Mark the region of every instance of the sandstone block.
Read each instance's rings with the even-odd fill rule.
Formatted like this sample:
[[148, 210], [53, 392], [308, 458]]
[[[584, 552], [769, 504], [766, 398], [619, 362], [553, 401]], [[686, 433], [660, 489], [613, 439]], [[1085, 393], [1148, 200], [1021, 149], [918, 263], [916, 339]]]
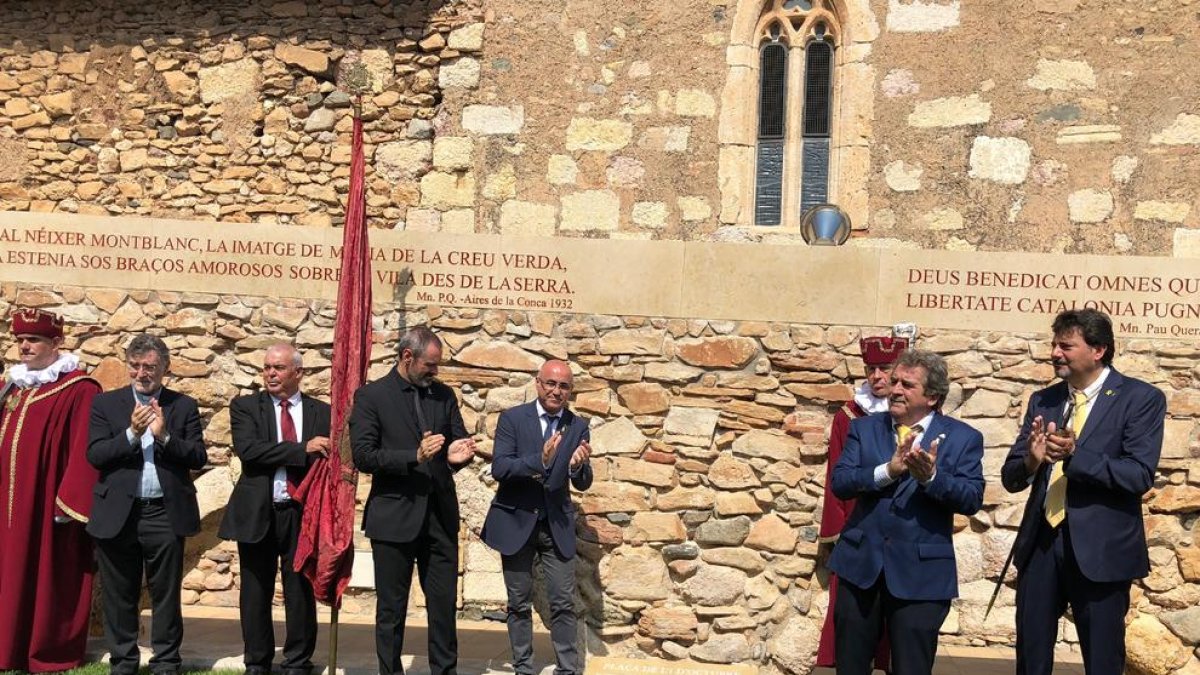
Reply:
[[311, 74], [321, 76], [328, 72], [330, 65], [329, 57], [324, 53], [298, 46], [281, 43], [276, 43], [274, 51], [275, 58], [284, 63], [304, 70]]
[[712, 438], [720, 414], [718, 410], [706, 408], [684, 407], [675, 406], [670, 408], [664, 423], [664, 431], [669, 434], [675, 434], [683, 436], [702, 437]]
[[748, 576], [740, 570], [724, 566], [705, 564], [700, 567], [696, 574], [685, 582], [682, 589], [684, 596], [693, 603], [705, 606], [735, 605], [741, 598]]
[[562, 216], [560, 228], [567, 231], [587, 231], [591, 230], [614, 231], [619, 228], [620, 214], [620, 198], [612, 190], [587, 190], [561, 196]]
[[626, 147], [632, 138], [633, 129], [631, 124], [622, 120], [585, 118], [573, 118], [568, 126], [566, 140], [566, 149], [571, 150], [600, 151], [614, 151]]
[[[216, 103], [227, 99], [255, 95], [261, 81], [261, 69], [257, 61], [251, 57], [211, 67], [201, 68], [198, 74], [200, 99], [207, 104]], [[281, 107], [276, 109], [286, 111], [286, 108]]]
[[665, 202], [635, 202], [632, 208], [632, 212], [631, 219], [634, 224], [641, 227], [656, 229], [661, 229], [666, 225], [668, 214], [668, 208]]
[[713, 117], [716, 113], [716, 102], [712, 95], [706, 91], [695, 89], [684, 89], [676, 93], [675, 100], [675, 114], [685, 117]]
[[557, 155], [551, 155], [548, 161], [547, 176], [547, 181], [552, 184], [559, 185], [576, 184], [578, 173], [578, 167], [574, 159], [568, 155]]
[[712, 215], [712, 210], [706, 199], [696, 196], [683, 196], [676, 199], [676, 205], [680, 213], [680, 219], [686, 222], [695, 222], [708, 220]]
[[420, 181], [421, 206], [443, 210], [470, 207], [474, 205], [475, 193], [475, 178], [471, 173], [459, 174], [436, 171], [431, 171], [423, 176]]
[[432, 160], [433, 146], [431, 142], [423, 140], [406, 140], [386, 143], [379, 146], [375, 153], [375, 167], [380, 176], [390, 181], [395, 181], [412, 178], [421, 173], [429, 166]]
[[758, 515], [763, 512], [757, 501], [751, 493], [745, 492], [718, 492], [716, 496], [714, 508], [716, 514], [722, 517], [752, 515]]
[[544, 359], [521, 348], [508, 341], [479, 339], [471, 343], [456, 353], [453, 360], [472, 366], [497, 370], [535, 372], [541, 367]]
[[461, 58], [448, 63], [443, 62], [439, 68], [438, 77], [438, 85], [444, 89], [460, 88], [465, 89], [472, 89], [478, 86], [480, 80], [481, 68], [479, 61], [473, 58]]
[[686, 607], [651, 607], [643, 611], [638, 621], [638, 632], [645, 636], [660, 640], [671, 640], [685, 644], [690, 644], [695, 641], [698, 624], [698, 620], [692, 610]]
[[778, 461], [786, 461], [796, 464], [800, 463], [801, 442], [787, 435], [763, 430], [752, 430], [735, 439], [732, 447], [734, 454], [749, 457], [761, 457]]
[[1184, 485], [1168, 485], [1159, 490], [1151, 500], [1149, 506], [1152, 511], [1160, 513], [1189, 513], [1200, 511], [1200, 487]]
[[949, 2], [914, 0], [910, 2], [899, 0], [888, 0], [886, 24], [887, 30], [900, 33], [915, 32], [940, 32], [959, 25], [960, 2], [956, 0]]
[[669, 409], [670, 395], [665, 388], [656, 383], [631, 383], [618, 387], [618, 394], [623, 405], [634, 414], [641, 415], [665, 412]]
[[595, 483], [584, 494], [581, 500], [581, 509], [585, 514], [624, 513], [646, 511], [650, 509], [649, 505], [646, 499], [646, 491], [644, 487], [606, 481], [600, 481]]
[[992, 111], [991, 104], [981, 99], [977, 93], [964, 97], [946, 97], [918, 103], [908, 118], [908, 125], [919, 128], [937, 128], [976, 125], [987, 123], [991, 118]]
[[619, 329], [607, 332], [601, 336], [598, 342], [598, 350], [600, 354], [611, 355], [620, 354], [643, 355], [657, 355], [662, 354], [665, 337], [665, 332], [659, 329], [647, 328], [639, 329]]
[[758, 343], [754, 339], [737, 336], [721, 336], [717, 337], [680, 340], [676, 342], [677, 356], [684, 362], [693, 366], [723, 368], [742, 368], [759, 353]]
[[277, 326], [292, 332], [297, 331], [308, 317], [308, 310], [303, 307], [292, 307], [280, 306], [272, 303], [262, 306], [262, 320], [268, 324]]
[[780, 553], [792, 553], [795, 549], [798, 535], [795, 529], [788, 523], [778, 516], [772, 513], [765, 516], [753, 525], [744, 545], [754, 549], [765, 550]]
[[513, 200], [508, 200], [501, 206], [499, 224], [501, 233], [511, 235], [534, 236], [549, 236], [554, 234], [557, 215], [557, 207], [553, 205]]
[[1182, 223], [1187, 217], [1190, 212], [1190, 204], [1186, 202], [1146, 201], [1140, 201], [1135, 205], [1134, 218], [1138, 220], [1150, 220], [1174, 223]]
[[721, 453], [715, 461], [711, 464], [707, 473], [711, 484], [718, 488], [733, 490], [751, 487], [757, 487], [761, 484], [754, 471], [749, 464], [736, 459], [729, 453]]
[[520, 132], [524, 124], [524, 111], [523, 106], [514, 106], [510, 107], [483, 105], [468, 105], [463, 109], [462, 118], [463, 128], [469, 132], [481, 135], [514, 135]]
[[39, 97], [38, 101], [46, 112], [53, 118], [68, 116], [73, 115], [73, 102], [74, 96], [72, 91], [50, 94]]
[[686, 538], [686, 530], [679, 516], [673, 513], [659, 513], [643, 512], [634, 514], [627, 538], [631, 540], [640, 540], [646, 542], [683, 542]]
[[694, 646], [688, 651], [688, 655], [694, 660], [711, 663], [743, 663], [750, 659], [750, 649], [746, 637], [741, 633], [714, 633], [702, 644]]
[[1091, 66], [1084, 61], [1038, 59], [1034, 75], [1025, 82], [1029, 87], [1043, 91], [1050, 90], [1087, 90], [1096, 88], [1096, 76]]
[[675, 483], [675, 469], [672, 465], [653, 463], [625, 457], [615, 457], [614, 461], [614, 475], [616, 480], [658, 487], [668, 487]]
[[1142, 613], [1126, 626], [1126, 639], [1128, 667], [1141, 675], [1167, 675], [1187, 662], [1190, 656], [1190, 650], [1155, 617]]
[[667, 492], [658, 494], [655, 503], [655, 509], [662, 511], [706, 509], [713, 507], [714, 500], [712, 491], [706, 488], [698, 488], [677, 487]]
[[763, 571], [766, 567], [766, 561], [756, 552], [745, 548], [733, 547], [707, 549], [701, 552], [701, 559], [706, 563], [739, 569], [750, 575], [755, 575]]
[[1083, 189], [1071, 193], [1068, 197], [1068, 205], [1069, 215], [1072, 222], [1089, 223], [1096, 223], [1105, 221], [1113, 213], [1114, 203], [1112, 193], [1106, 190], [1092, 189]]
[[898, 192], [912, 192], [920, 189], [920, 179], [923, 173], [923, 168], [919, 165], [911, 165], [901, 160], [888, 163], [884, 168], [885, 181], [892, 190]]
[[670, 583], [665, 562], [655, 549], [643, 546], [639, 547], [622, 546], [601, 560], [599, 567], [600, 583], [608, 595], [619, 600], [640, 600], [649, 601], [666, 599], [669, 595]]
[[435, 168], [446, 170], [461, 170], [470, 168], [473, 164], [474, 141], [470, 138], [464, 137], [439, 137], [434, 141], [432, 153], [433, 164]]
[[1172, 124], [1162, 131], [1151, 136], [1150, 141], [1151, 145], [1200, 145], [1200, 115], [1181, 113], [1175, 118]]
[[453, 50], [464, 52], [476, 52], [482, 50], [485, 27], [485, 23], [472, 23], [449, 32], [448, 41], [448, 47]]
[[1029, 172], [1031, 156], [1031, 149], [1028, 143], [1018, 138], [993, 138], [979, 135], [973, 142], [970, 157], [970, 177], [993, 181], [1003, 184], [1017, 185], [1024, 182]]
[[507, 163], [487, 175], [482, 190], [482, 194], [485, 199], [496, 201], [501, 201], [514, 198], [516, 194], [516, 174], [513, 165]]

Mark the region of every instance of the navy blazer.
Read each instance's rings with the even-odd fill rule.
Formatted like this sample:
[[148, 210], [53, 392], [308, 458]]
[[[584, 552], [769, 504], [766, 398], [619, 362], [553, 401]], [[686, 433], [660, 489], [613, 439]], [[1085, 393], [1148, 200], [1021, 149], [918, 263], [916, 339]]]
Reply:
[[892, 458], [896, 447], [891, 415], [884, 412], [853, 420], [840, 458], [832, 473], [832, 490], [839, 499], [858, 499], [831, 555], [830, 567], [839, 577], [861, 588], [870, 588], [883, 572], [889, 592], [900, 600], [935, 601], [957, 598], [957, 569], [952, 539], [954, 514], [972, 515], [982, 507], [984, 489], [982, 434], [965, 423], [936, 412], [921, 441], [924, 448], [942, 433], [946, 437], [939, 445], [934, 479], [924, 486], [909, 474], [881, 489], [875, 486], [874, 469]]
[[548, 469], [542, 463], [543, 433], [535, 401], [502, 412], [495, 435], [491, 472], [500, 485], [485, 520], [481, 536], [486, 544], [505, 555], [516, 554], [529, 540], [541, 513], [545, 514], [556, 549], [564, 558], [573, 558], [576, 552], [575, 531], [575, 510], [570, 498], [570, 487], [585, 491], [593, 482], [591, 463], [585, 462], [574, 475], [570, 475], [570, 457], [583, 440], [590, 440], [589, 421], [564, 408], [558, 427], [564, 434]]
[[233, 450], [242, 462], [241, 474], [232, 492], [218, 531], [218, 537], [248, 543], [260, 542], [267, 534], [273, 518], [274, 476], [277, 468], [302, 469], [305, 475], [316, 457], [306, 452], [306, 445], [314, 436], [330, 436], [330, 405], [306, 395], [301, 394], [302, 426], [297, 442], [278, 441], [278, 432], [273, 398], [266, 390], [258, 393], [235, 398], [230, 405], [230, 422], [233, 440]]
[[[99, 479], [93, 491], [94, 503], [87, 531], [96, 539], [109, 539], [117, 536], [129, 517], [141, 482], [144, 464], [140, 437], [130, 443], [126, 434], [135, 405], [132, 387], [128, 386], [101, 394], [93, 399], [89, 429], [88, 461], [100, 472]], [[163, 491], [165, 508], [174, 533], [178, 536], [190, 536], [200, 530], [198, 502], [190, 471], [202, 469], [207, 460], [197, 402], [190, 397], [163, 387], [158, 399], [170, 438], [166, 445], [155, 442], [154, 457], [156, 472]]]
[[[394, 368], [380, 378], [364, 385], [356, 391], [349, 426], [353, 462], [360, 471], [372, 475], [371, 488], [364, 509], [362, 527], [368, 538], [395, 543], [411, 542], [420, 535], [431, 501], [435, 503], [446, 526], [453, 533], [458, 531], [459, 507], [453, 474], [468, 464], [452, 465], [448, 458], [449, 444], [468, 436], [453, 389], [438, 381], [433, 381], [421, 395], [421, 410], [429, 428], [423, 429], [416, 418], [415, 387], [401, 377]], [[424, 430], [443, 435], [445, 440], [442, 450], [429, 461], [419, 464], [416, 455]]]
[[[1152, 487], [1161, 452], [1167, 398], [1158, 388], [1112, 369], [1093, 402], [1073, 456], [1065, 460], [1064, 472], [1067, 478], [1066, 523], [1072, 535], [1070, 541], [1081, 573], [1094, 582], [1126, 581], [1147, 576], [1150, 570], [1142, 513], [1141, 497]], [[1070, 386], [1063, 381], [1032, 394], [1019, 434], [1002, 466], [1002, 483], [1009, 492], [1019, 492], [1033, 485], [1015, 545], [1014, 560], [1019, 571], [1028, 562], [1042, 517], [1050, 465], [1044, 463], [1032, 481], [1025, 467], [1029, 435], [1034, 418], [1041, 416], [1045, 422], [1061, 422]]]

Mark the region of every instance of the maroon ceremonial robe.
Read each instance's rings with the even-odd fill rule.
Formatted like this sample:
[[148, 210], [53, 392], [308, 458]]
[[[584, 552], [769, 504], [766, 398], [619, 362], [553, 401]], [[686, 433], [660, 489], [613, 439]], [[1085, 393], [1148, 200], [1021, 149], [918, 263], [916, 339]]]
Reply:
[[[836, 542], [855, 505], [855, 500], [841, 500], [830, 489], [832, 472], [840, 457], [848, 432], [851, 420], [867, 415], [857, 402], [851, 400], [835, 413], [830, 432], [821, 522], [818, 536], [820, 542]], [[833, 616], [837, 593], [838, 579], [835, 573], [829, 572], [829, 602], [819, 641], [816, 665], [820, 667], [835, 667], [834, 623]], [[889, 671], [890, 651], [886, 634], [882, 636], [876, 652], [875, 663], [877, 669]]]
[[[0, 670], [55, 671], [80, 666], [85, 652], [92, 590], [93, 558], [91, 541], [84, 529], [90, 510], [97, 473], [86, 460], [91, 399], [102, 390], [98, 382], [79, 371], [62, 375], [54, 382], [30, 388], [11, 388], [0, 406], [0, 623]], [[55, 524], [55, 515], [70, 517], [70, 522]]]

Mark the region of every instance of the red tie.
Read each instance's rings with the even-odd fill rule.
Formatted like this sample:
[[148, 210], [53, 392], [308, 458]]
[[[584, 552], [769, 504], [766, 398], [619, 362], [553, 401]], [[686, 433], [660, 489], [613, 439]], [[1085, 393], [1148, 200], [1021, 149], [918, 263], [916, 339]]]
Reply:
[[[285, 399], [280, 401], [281, 413], [280, 417], [281, 421], [280, 425], [283, 442], [297, 442], [298, 439], [294, 421], [289, 412], [291, 404], [290, 400]], [[287, 489], [290, 496], [295, 497], [299, 485], [303, 478], [303, 470], [295, 467], [287, 467]]]

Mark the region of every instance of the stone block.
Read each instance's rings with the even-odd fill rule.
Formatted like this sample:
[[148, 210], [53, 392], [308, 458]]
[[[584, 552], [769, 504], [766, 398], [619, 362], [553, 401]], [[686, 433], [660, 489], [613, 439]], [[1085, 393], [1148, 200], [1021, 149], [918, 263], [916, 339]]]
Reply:
[[571, 150], [598, 151], [614, 151], [626, 147], [632, 139], [633, 128], [631, 124], [622, 120], [585, 118], [573, 118], [568, 125], [566, 140], [566, 149]]
[[1151, 135], [1150, 141], [1151, 145], [1200, 145], [1200, 115], [1195, 114], [1179, 113], [1172, 124], [1162, 131]]
[[409, 179], [421, 174], [431, 165], [433, 144], [426, 140], [403, 140], [380, 144], [375, 153], [375, 169], [379, 176], [391, 182]]
[[1027, 85], [1032, 88], [1044, 91], [1049, 90], [1084, 90], [1095, 89], [1097, 83], [1094, 71], [1088, 63], [1083, 61], [1039, 59], [1036, 65], [1036, 70], [1033, 76], [1026, 81]]
[[462, 170], [470, 168], [473, 164], [474, 140], [467, 137], [438, 137], [433, 144], [432, 154], [433, 166], [438, 169], [447, 170]]
[[567, 155], [556, 154], [549, 157], [547, 169], [547, 181], [552, 184], [557, 185], [567, 185], [576, 183], [578, 175], [578, 167], [575, 161], [571, 156]]
[[606, 593], [615, 599], [652, 601], [666, 599], [670, 592], [670, 583], [665, 562], [657, 550], [643, 546], [637, 547], [621, 546], [601, 560], [599, 567], [600, 582]]
[[562, 214], [560, 229], [570, 231], [614, 231], [618, 229], [620, 218], [620, 200], [616, 193], [611, 190], [587, 190], [561, 196]]
[[1114, 204], [1112, 193], [1106, 190], [1090, 189], [1082, 189], [1071, 193], [1068, 197], [1068, 204], [1069, 216], [1072, 222], [1085, 223], [1095, 223], [1102, 222], [1113, 214]]
[[631, 218], [633, 223], [640, 227], [660, 229], [666, 226], [668, 214], [668, 205], [663, 202], [635, 202], [632, 208]]
[[970, 157], [969, 177], [1013, 185], [1020, 184], [1025, 181], [1029, 171], [1031, 158], [1031, 148], [1027, 142], [1018, 138], [1005, 137], [995, 138], [979, 135], [973, 142]]
[[275, 45], [274, 54], [277, 59], [288, 65], [297, 67], [314, 75], [323, 75], [328, 72], [330, 65], [329, 57], [321, 52], [293, 45], [279, 43]]
[[900, 159], [887, 164], [884, 168], [885, 181], [892, 190], [898, 192], [911, 192], [919, 190], [921, 186], [920, 179], [923, 173], [923, 168], [919, 165], [910, 165]]
[[644, 542], [683, 542], [686, 538], [686, 530], [679, 516], [673, 513], [658, 513], [645, 512], [634, 514], [626, 539], [631, 540], [640, 540]]
[[473, 58], [461, 58], [448, 62], [443, 62], [439, 68], [438, 77], [438, 85], [444, 89], [460, 88], [465, 89], [472, 89], [478, 86], [481, 73], [480, 62]]
[[501, 234], [528, 236], [550, 236], [554, 234], [557, 215], [557, 207], [553, 205], [511, 200], [505, 202], [501, 207], [499, 225]]
[[947, 207], [937, 207], [922, 215], [919, 221], [921, 226], [927, 230], [940, 231], [955, 230], [964, 229], [964, 221], [962, 216], [957, 210]]
[[676, 198], [676, 205], [680, 213], [680, 219], [686, 222], [696, 222], [708, 220], [712, 215], [712, 209], [705, 198], [697, 196], [682, 196]]
[[471, 173], [459, 174], [431, 171], [420, 179], [421, 206], [443, 210], [459, 207], [470, 207], [474, 205], [475, 195], [475, 178]]
[[888, 31], [900, 33], [917, 32], [940, 32], [959, 25], [960, 2], [956, 0], [948, 2], [941, 0], [888, 0], [886, 27]]
[[514, 135], [520, 133], [525, 121], [523, 106], [518, 105], [510, 107], [486, 105], [469, 105], [464, 108], [462, 115], [462, 126], [468, 132], [480, 135]]
[[991, 118], [992, 112], [991, 103], [981, 100], [978, 94], [962, 97], [946, 97], [918, 103], [908, 118], [908, 125], [918, 128], [939, 128], [975, 125], [987, 123]]
[[453, 50], [464, 52], [476, 52], [482, 50], [485, 28], [485, 23], [472, 23], [450, 31], [448, 38], [448, 47]]
[[650, 150], [678, 153], [687, 151], [691, 127], [685, 126], [667, 126], [665, 127], [653, 127], [646, 129], [638, 139], [638, 146]]
[[67, 91], [53, 94], [49, 94], [39, 97], [38, 101], [46, 112], [53, 118], [68, 116], [73, 115], [73, 102], [74, 96], [72, 91]]
[[676, 93], [675, 100], [675, 114], [686, 117], [713, 117], [716, 113], [716, 102], [712, 95], [705, 91], [697, 89], [684, 89]]
[[251, 57], [211, 67], [201, 68], [198, 74], [200, 95], [202, 102], [209, 104], [240, 97], [257, 95], [261, 80], [261, 69], [257, 61]]
[[1190, 204], [1186, 202], [1152, 201], [1140, 201], [1136, 203], [1134, 211], [1134, 218], [1138, 220], [1148, 220], [1175, 223], [1182, 223], [1187, 217], [1190, 212]]

